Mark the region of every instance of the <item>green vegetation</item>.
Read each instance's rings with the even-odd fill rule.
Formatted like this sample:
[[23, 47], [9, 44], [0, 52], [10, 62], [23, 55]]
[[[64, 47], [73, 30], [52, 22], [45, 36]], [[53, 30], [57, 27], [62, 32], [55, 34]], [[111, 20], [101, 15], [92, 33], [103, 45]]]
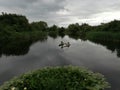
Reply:
[[43, 32], [47, 31], [48, 27], [47, 23], [42, 21], [38, 22], [34, 22], [30, 24], [31, 30], [34, 31], [43, 31]]
[[48, 27], [46, 23], [41, 21], [39, 22], [34, 23], [34, 22], [30, 24], [29, 23], [26, 17], [21, 15], [11, 14], [2, 13], [4, 14], [0, 15], [0, 57], [2, 54], [9, 55], [22, 55], [26, 54], [29, 50], [29, 46], [33, 43], [39, 40], [42, 41], [46, 40], [47, 38], [47, 32], [44, 30], [47, 30]]
[[97, 26], [93, 26], [91, 31], [89, 32], [87, 32], [86, 38], [92, 40], [97, 40], [101, 41], [99, 40], [103, 41], [116, 42], [120, 42], [120, 21], [116, 20], [115, 20], [113, 21], [112, 21], [108, 23], [104, 24], [103, 22], [101, 25]]
[[49, 36], [54, 37], [52, 38], [56, 38], [58, 35], [58, 26], [54, 25], [48, 28], [48, 32]]
[[10, 33], [14, 32], [18, 32], [27, 31], [29, 30], [29, 24], [27, 18], [25, 16], [13, 14], [9, 14], [3, 13], [4, 14], [0, 15], [0, 32], [4, 32], [2, 33], [7, 32], [5, 33], [9, 32], [7, 33], [12, 32]]
[[120, 42], [120, 21], [116, 20], [113, 21], [105, 24], [103, 22], [101, 25], [95, 26], [91, 26], [85, 23], [81, 25], [77, 24], [79, 23], [74, 24], [70, 24], [67, 28], [61, 27], [57, 27], [59, 26], [54, 25], [50, 27], [48, 27], [47, 23], [43, 21], [29, 23], [26, 17], [21, 15], [11, 14], [2, 13], [2, 15], [0, 15], [0, 39], [4, 39], [7, 40], [9, 38], [24, 37], [26, 40], [29, 37], [33, 39], [39, 39], [41, 37], [48, 35], [54, 38], [55, 38], [59, 35], [63, 37], [66, 35], [68, 35], [73, 38], [78, 39], [80, 38], [84, 40], [88, 39], [91, 40], [101, 40], [105, 41]]
[[71, 37], [75, 37], [76, 39], [76, 37], [80, 38], [84, 40], [88, 39], [89, 40], [98, 40], [105, 41], [116, 42], [120, 42], [120, 21], [115, 20], [113, 21], [105, 24], [101, 23], [103, 24], [96, 26], [91, 26], [87, 24], [85, 24], [79, 25], [78, 23], [69, 25], [67, 29], [67, 34]]
[[1, 85], [0, 90], [12, 90], [10, 89], [14, 88], [14, 90], [104, 90], [104, 89], [109, 87], [109, 85], [105, 80], [105, 79], [102, 75], [98, 73], [94, 73], [84, 68], [69, 66], [65, 66], [67, 67], [50, 67], [42, 69], [29, 73], [23, 75], [10, 81], [6, 83], [2, 86]]
[[24, 39], [22, 38], [30, 40], [28, 38], [36, 39], [42, 37], [46, 35], [45, 29], [46, 31], [47, 29], [47, 23], [41, 21], [39, 22], [34, 22], [30, 24], [29, 23], [26, 17], [21, 15], [11, 14], [2, 13], [4, 14], [0, 15], [0, 34], [1, 40], [5, 39], [5, 40], [13, 38], [19, 38], [17, 37]]
[[90, 40], [97, 41], [102, 41], [100, 40], [105, 41], [109, 41], [116, 42], [120, 42], [120, 31], [119, 33], [107, 32], [104, 31], [100, 32], [102, 31], [94, 32], [96, 31], [87, 33], [86, 38]]

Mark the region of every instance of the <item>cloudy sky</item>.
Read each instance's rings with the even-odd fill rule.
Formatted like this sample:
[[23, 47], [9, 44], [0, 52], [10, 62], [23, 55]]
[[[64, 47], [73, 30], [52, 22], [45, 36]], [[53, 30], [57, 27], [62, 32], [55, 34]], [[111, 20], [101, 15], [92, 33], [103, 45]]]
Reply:
[[1, 12], [14, 13], [21, 14], [27, 16], [30, 22], [35, 21], [46, 21], [49, 25], [56, 24], [60, 26], [65, 26], [72, 23], [88, 23], [92, 25], [96, 25], [101, 23], [102, 22], [108, 22], [115, 19], [120, 19], [120, 0], [0, 0], [0, 14]]

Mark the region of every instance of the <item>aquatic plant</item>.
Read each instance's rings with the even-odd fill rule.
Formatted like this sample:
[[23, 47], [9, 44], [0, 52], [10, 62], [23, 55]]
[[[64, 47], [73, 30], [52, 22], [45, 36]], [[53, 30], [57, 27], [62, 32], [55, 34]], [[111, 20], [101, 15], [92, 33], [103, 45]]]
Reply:
[[14, 88], [16, 90], [48, 90], [104, 90], [104, 89], [109, 87], [109, 85], [105, 80], [104, 76], [98, 73], [93, 73], [93, 72], [88, 70], [88, 69], [78, 67], [70, 66], [65, 66], [61, 67], [49, 67], [45, 68], [32, 72], [25, 74], [19, 77], [15, 78], [1, 86], [0, 89], [1, 90], [11, 90], [11, 88]]

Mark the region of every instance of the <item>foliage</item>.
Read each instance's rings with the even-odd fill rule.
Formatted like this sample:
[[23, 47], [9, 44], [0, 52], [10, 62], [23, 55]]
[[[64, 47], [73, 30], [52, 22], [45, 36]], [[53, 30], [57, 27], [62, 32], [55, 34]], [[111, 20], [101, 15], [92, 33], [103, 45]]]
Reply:
[[80, 28], [78, 23], [74, 24], [70, 24], [67, 29], [68, 29], [68, 34], [71, 35], [79, 35], [79, 29], [80, 31], [79, 27]]
[[17, 88], [14, 90], [23, 90], [25, 87], [28, 90], [102, 90], [109, 87], [109, 85], [105, 80], [102, 74], [94, 73], [88, 70], [83, 68], [70, 66], [65, 66], [67, 67], [49, 67], [42, 69], [29, 73], [23, 75], [8, 82], [4, 84], [4, 85], [0, 87], [0, 90], [11, 90], [12, 87]]
[[58, 26], [54, 25], [50, 27], [49, 26], [48, 32], [49, 36], [54, 37], [52, 38], [56, 38], [58, 35]]
[[103, 31], [105, 32], [102, 31], [101, 33], [101, 31], [95, 32], [96, 31], [87, 33], [86, 38], [90, 40], [96, 40], [101, 41], [99, 40], [106, 41], [111, 41], [116, 42], [120, 42], [120, 31], [119, 33], [107, 32]]
[[24, 31], [30, 30], [29, 29], [29, 24], [27, 18], [25, 16], [13, 14], [9, 14], [3, 13], [4, 14], [0, 15], [0, 32], [6, 30], [8, 30], [12, 32], [13, 31], [19, 32]]
[[114, 32], [120, 32], [120, 21], [116, 20], [115, 20], [113, 21], [112, 21], [108, 23], [102, 23], [102, 24], [97, 26], [93, 26], [94, 31], [101, 31]]
[[29, 25], [31, 26], [31, 30], [32, 30], [35, 31], [33, 30], [42, 31], [46, 31], [48, 27], [47, 23], [42, 21], [38, 21], [40, 22], [33, 22]]
[[[85, 23], [84, 23], [81, 25], [77, 24], [79, 23], [74, 24], [70, 24], [67, 28], [61, 27], [57, 27], [59, 26], [54, 25], [50, 27], [48, 27], [47, 23], [43, 21], [29, 23], [26, 17], [21, 15], [11, 14], [2, 13], [2, 15], [0, 15], [0, 37], [3, 38], [10, 38], [10, 37], [19, 35], [22, 36], [21, 34], [25, 35], [22, 33], [20, 32], [24, 32], [28, 33], [28, 35], [26, 34], [28, 37], [29, 35], [29, 32], [33, 33], [31, 34], [31, 36], [37, 37], [39, 36], [38, 35], [45, 35], [47, 34], [52, 37], [55, 38], [59, 35], [63, 37], [64, 37], [65, 34], [69, 35], [69, 36], [77, 39], [80, 38], [84, 40], [89, 39], [103, 40], [110, 41], [120, 41], [120, 35], [118, 34], [120, 31], [120, 21], [116, 20], [110, 22], [105, 24], [103, 22], [101, 25], [95, 26], [91, 26]], [[33, 34], [35, 34], [35, 35], [32, 35]], [[38, 32], [39, 34], [37, 34]]]
[[66, 31], [64, 27], [60, 27], [58, 30], [58, 32], [59, 36], [64, 37], [66, 32], [64, 31]]

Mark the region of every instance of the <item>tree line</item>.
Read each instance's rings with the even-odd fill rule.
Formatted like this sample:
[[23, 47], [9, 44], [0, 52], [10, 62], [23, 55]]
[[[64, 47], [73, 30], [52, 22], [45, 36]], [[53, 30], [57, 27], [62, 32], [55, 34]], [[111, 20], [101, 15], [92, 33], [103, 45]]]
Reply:
[[[63, 37], [66, 35], [68, 35], [75, 38], [89, 39], [92, 40], [99, 40], [116, 41], [120, 41], [120, 22], [119, 20], [115, 20], [108, 23], [101, 23], [100, 25], [96, 26], [92, 26], [86, 23], [84, 23], [80, 25], [77, 23], [68, 25], [68, 27], [60, 27], [56, 25], [55, 25], [48, 27], [47, 23], [43, 21], [29, 23], [28, 19], [24, 16], [22, 15], [12, 14], [2, 13], [2, 15], [0, 15], [0, 36], [2, 36], [2, 38], [6, 37], [15, 36], [13, 37], [19, 36], [23, 36], [24, 34], [27, 36], [25, 37], [30, 37], [30, 35], [33, 35], [34, 37], [39, 36], [43, 36], [47, 34], [48, 35], [54, 38], [55, 38], [59, 35]], [[26, 35], [27, 32], [28, 35]]]

